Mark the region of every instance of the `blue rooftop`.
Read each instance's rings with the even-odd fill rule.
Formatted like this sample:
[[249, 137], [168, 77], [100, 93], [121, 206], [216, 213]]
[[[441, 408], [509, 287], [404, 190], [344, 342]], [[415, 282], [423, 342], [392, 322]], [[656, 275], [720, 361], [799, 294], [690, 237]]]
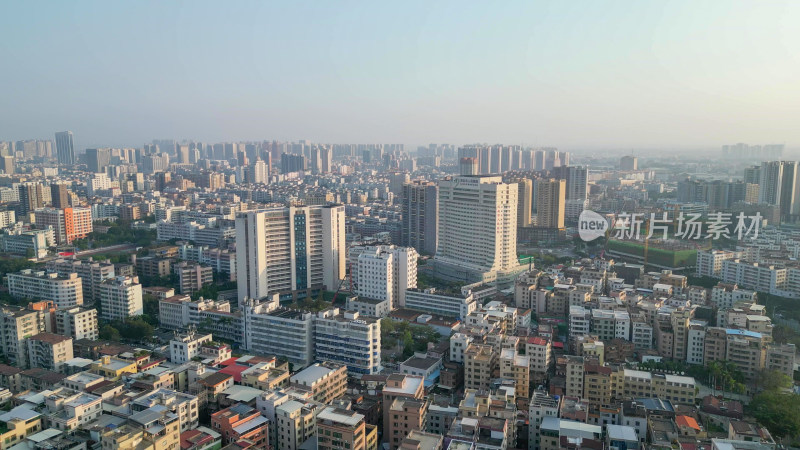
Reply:
[[761, 333], [746, 330], [736, 329], [726, 329], [726, 334], [729, 335], [735, 335], [746, 336], [760, 339], [762, 337]]

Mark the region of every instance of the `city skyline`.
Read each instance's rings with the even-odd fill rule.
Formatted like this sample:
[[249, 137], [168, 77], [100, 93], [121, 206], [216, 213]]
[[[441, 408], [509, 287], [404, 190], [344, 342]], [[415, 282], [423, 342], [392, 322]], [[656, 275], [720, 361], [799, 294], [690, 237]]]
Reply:
[[[776, 1], [750, 8], [750, 3], [703, 5], [702, 9], [689, 2], [672, 2], [667, 6], [645, 3], [509, 3], [503, 7], [446, 3], [406, 5], [403, 10], [361, 2], [331, 5], [239, 3], [234, 7], [205, 3], [182, 4], [78, 2], [41, 8], [13, 2], [0, 5], [2, 15], [15, 18], [0, 50], [14, 66], [31, 68], [0, 73], [0, 83], [10, 87], [0, 121], [1, 139], [52, 138], [55, 131], [73, 130], [76, 148], [137, 146], [156, 137], [210, 141], [272, 139], [323, 142], [399, 142], [413, 146], [433, 142], [499, 142], [537, 147], [554, 146], [571, 151], [593, 150], [716, 149], [727, 142], [786, 143], [788, 153], [796, 152], [795, 114], [799, 94], [792, 77], [800, 65], [793, 52], [798, 32], [790, 26], [800, 14], [800, 4]], [[36, 34], [20, 28], [38, 22]]]

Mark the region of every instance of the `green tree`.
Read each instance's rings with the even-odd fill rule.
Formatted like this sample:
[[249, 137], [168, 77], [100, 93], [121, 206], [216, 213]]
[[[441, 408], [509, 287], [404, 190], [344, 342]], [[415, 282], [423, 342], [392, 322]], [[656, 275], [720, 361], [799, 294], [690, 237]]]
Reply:
[[749, 411], [757, 420], [762, 425], [766, 427], [773, 435], [784, 438], [790, 438], [800, 435], [800, 396], [789, 393], [782, 393], [775, 391], [764, 391], [754, 397], [749, 406]]
[[155, 319], [157, 325], [159, 314], [159, 302], [158, 298], [149, 294], [143, 295], [143, 309], [144, 315], [148, 316]]
[[394, 321], [388, 318], [384, 318], [380, 320], [381, 332], [382, 335], [387, 335], [395, 331]]
[[757, 375], [755, 381], [757, 387], [766, 391], [778, 391], [790, 388], [793, 384], [792, 378], [781, 372], [776, 370], [765, 370], [760, 371]]
[[151, 341], [153, 337], [154, 329], [152, 325], [151, 325], [141, 318], [129, 318], [124, 322], [124, 326], [121, 327], [120, 334], [123, 338], [138, 341]]
[[99, 338], [103, 340], [107, 340], [117, 342], [121, 341], [121, 336], [119, 330], [112, 326], [106, 323], [100, 330], [99, 334]]

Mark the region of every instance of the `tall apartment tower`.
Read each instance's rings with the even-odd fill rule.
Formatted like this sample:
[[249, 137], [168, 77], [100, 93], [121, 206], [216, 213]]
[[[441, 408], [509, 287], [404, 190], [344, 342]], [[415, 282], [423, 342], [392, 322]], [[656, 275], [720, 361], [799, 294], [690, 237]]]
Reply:
[[553, 169], [554, 176], [558, 179], [566, 180], [565, 193], [565, 200], [586, 200], [588, 188], [588, 168], [579, 166], [560, 166]]
[[623, 156], [620, 160], [620, 170], [625, 171], [633, 171], [638, 170], [638, 158], [634, 156]]
[[474, 157], [461, 157], [459, 163], [460, 175], [478, 175], [478, 160]]
[[0, 169], [6, 174], [14, 174], [15, 170], [15, 158], [12, 156], [0, 156]]
[[797, 161], [766, 161], [761, 164], [759, 183], [759, 203], [779, 206], [782, 221], [791, 221], [797, 219], [800, 214], [800, 172]]
[[536, 193], [537, 197], [536, 201], [537, 209], [537, 226], [545, 228], [564, 228], [566, 187], [566, 180], [541, 179], [537, 181], [537, 186]]
[[760, 184], [760, 178], [761, 166], [756, 165], [754, 166], [744, 168], [744, 179], [743, 181], [747, 184], [753, 184], [757, 185]]
[[510, 270], [518, 266], [516, 248], [518, 187], [517, 183], [505, 184], [500, 176], [480, 175], [476, 176], [458, 176], [439, 181], [439, 215], [438, 244], [435, 260], [455, 269], [473, 273], [483, 273]]
[[402, 189], [402, 203], [401, 207], [403, 224], [402, 229], [402, 245], [415, 248], [418, 252], [432, 255], [436, 253], [438, 220], [438, 186], [432, 182], [416, 180], [409, 183], [404, 184]]
[[517, 220], [517, 227], [526, 227], [531, 225], [532, 221], [531, 215], [533, 207], [533, 180], [528, 178], [520, 178], [508, 181], [518, 184], [518, 197]]
[[66, 208], [70, 207], [69, 198], [69, 192], [66, 184], [53, 183], [50, 187], [51, 191], [52, 206], [59, 209]]
[[93, 173], [105, 173], [107, 167], [110, 163], [110, 150], [106, 148], [98, 148], [94, 149], [86, 149], [85, 157], [88, 170]]
[[236, 218], [237, 267], [238, 297], [240, 305], [246, 297], [258, 300], [275, 293], [286, 295], [304, 295], [312, 290], [326, 288], [334, 291], [345, 276], [345, 222], [344, 205], [327, 205], [323, 206], [272, 208], [241, 213]]
[[35, 210], [44, 206], [44, 199], [41, 185], [37, 183], [26, 183], [18, 186], [18, 196], [20, 204], [20, 212], [22, 216], [32, 212]]
[[55, 133], [57, 158], [59, 164], [68, 165], [74, 165], [76, 161], [75, 158], [73, 142], [73, 134], [69, 131]]

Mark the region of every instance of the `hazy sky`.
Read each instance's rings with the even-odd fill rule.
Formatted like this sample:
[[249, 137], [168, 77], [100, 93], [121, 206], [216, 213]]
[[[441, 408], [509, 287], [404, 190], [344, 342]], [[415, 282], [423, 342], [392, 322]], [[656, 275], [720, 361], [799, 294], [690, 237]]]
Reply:
[[455, 143], [480, 142], [558, 146], [565, 149], [699, 147], [717, 148], [726, 142], [785, 143], [792, 148], [800, 142], [800, 1], [560, 1], [545, 2], [317, 1], [313, 2], [25, 1], [0, 1], [0, 140], [51, 137], [56, 130], [73, 130], [78, 148], [102, 145], [139, 145], [156, 137], [205, 140], [266, 139], [347, 142]]

